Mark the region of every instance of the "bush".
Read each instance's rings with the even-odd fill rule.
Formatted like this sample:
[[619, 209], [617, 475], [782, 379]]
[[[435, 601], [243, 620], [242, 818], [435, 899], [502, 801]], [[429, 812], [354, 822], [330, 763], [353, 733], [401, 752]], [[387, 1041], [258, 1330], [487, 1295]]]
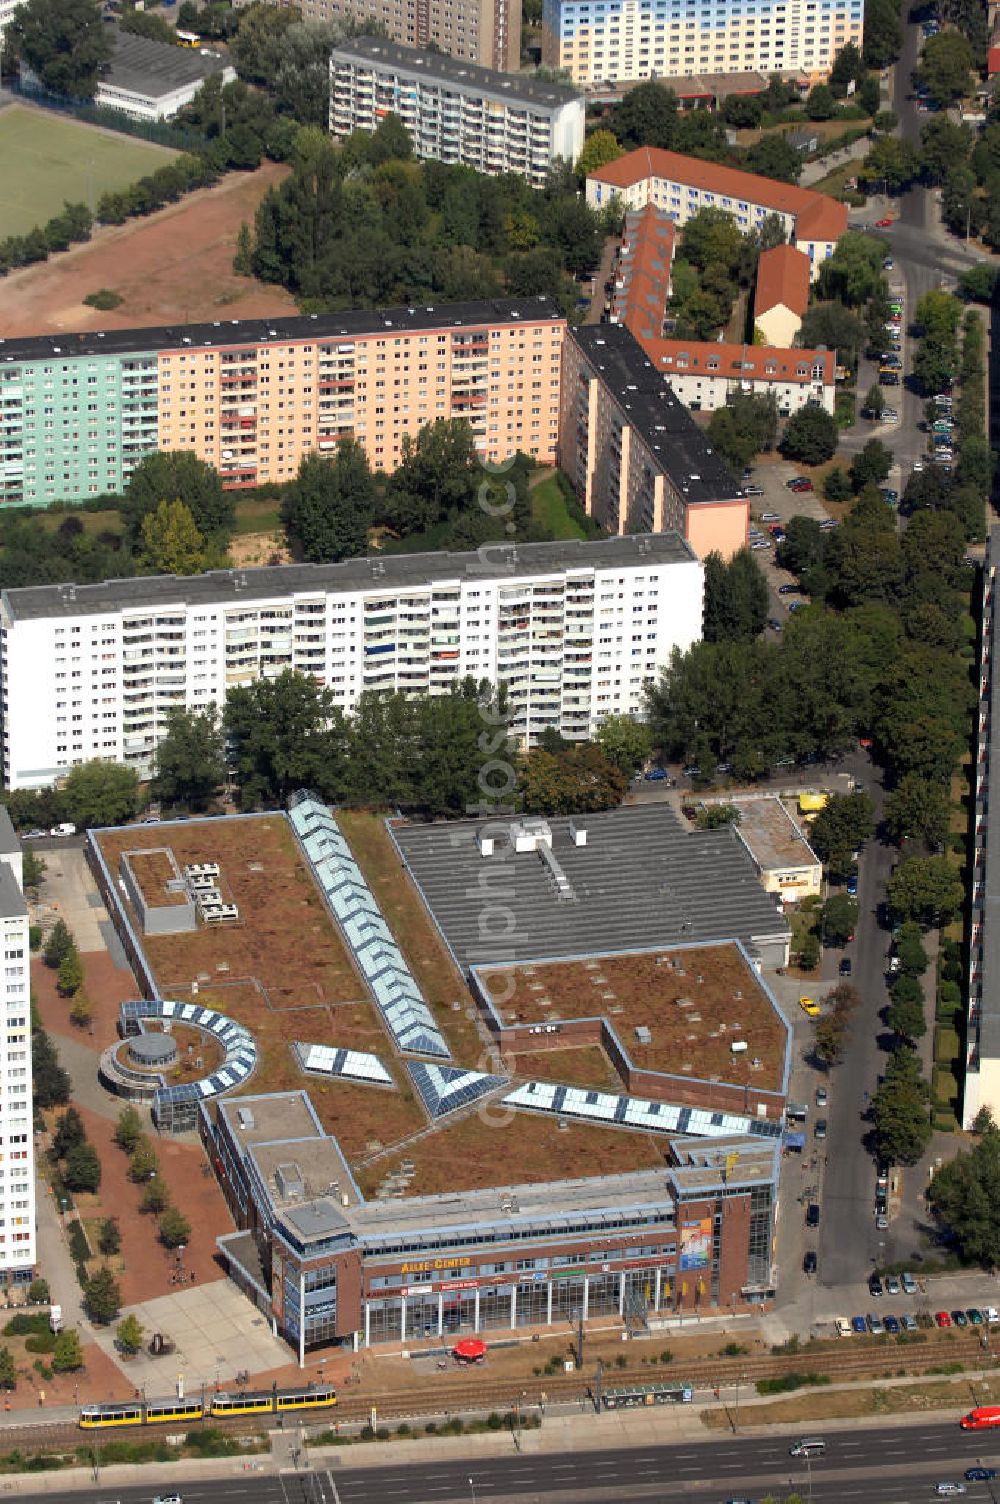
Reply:
[[38, 952], [42, 942], [43, 931], [41, 925], [31, 925], [29, 928], [29, 947], [32, 952]]
[[71, 1223], [69, 1238], [69, 1244], [71, 1255], [76, 1262], [84, 1262], [93, 1256], [83, 1225], [78, 1221]]
[[43, 1278], [36, 1278], [31, 1282], [28, 1292], [28, 1301], [33, 1304], [48, 1304], [50, 1300], [50, 1288], [47, 1280]]
[[29, 1314], [23, 1313], [18, 1313], [7, 1322], [3, 1329], [3, 1336], [16, 1336], [43, 1335], [49, 1331], [49, 1324], [47, 1315], [40, 1313]]
[[25, 1342], [26, 1350], [33, 1353], [49, 1354], [54, 1351], [56, 1343], [55, 1335], [51, 1331], [47, 1331], [43, 1334], [34, 1334], [28, 1337]]
[[113, 290], [106, 288], [102, 288], [94, 292], [87, 294], [82, 300], [84, 304], [101, 311], [109, 311], [118, 308], [124, 300], [122, 296]]
[[814, 1372], [794, 1373], [758, 1380], [756, 1384], [757, 1392], [762, 1395], [786, 1393], [802, 1387], [817, 1387], [828, 1385], [832, 1382], [830, 1375], [813, 1373]]

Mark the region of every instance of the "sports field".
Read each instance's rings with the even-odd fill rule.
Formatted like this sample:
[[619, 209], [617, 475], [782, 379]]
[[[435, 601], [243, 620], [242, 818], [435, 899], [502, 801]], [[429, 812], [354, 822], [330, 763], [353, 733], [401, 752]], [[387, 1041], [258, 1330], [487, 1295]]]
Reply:
[[60, 211], [65, 201], [86, 202], [92, 210], [104, 191], [124, 188], [178, 155], [171, 150], [33, 108], [13, 106], [0, 110], [0, 225], [3, 235], [24, 234]]

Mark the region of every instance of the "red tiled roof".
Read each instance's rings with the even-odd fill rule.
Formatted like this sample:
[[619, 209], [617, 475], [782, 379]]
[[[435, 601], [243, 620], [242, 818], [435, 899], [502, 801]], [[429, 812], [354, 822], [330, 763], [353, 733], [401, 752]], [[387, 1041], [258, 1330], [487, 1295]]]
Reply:
[[783, 244], [762, 252], [758, 259], [758, 271], [754, 307], [755, 316], [782, 304], [801, 317], [808, 307], [811, 268], [808, 256], [790, 245]]
[[812, 383], [812, 366], [823, 363], [825, 384], [833, 384], [835, 377], [835, 356], [833, 351], [693, 341], [645, 338], [642, 342], [645, 352], [656, 368], [668, 377], [672, 373], [701, 375], [717, 379], [725, 377], [803, 384]]
[[652, 206], [646, 206], [632, 222], [628, 222], [614, 277], [623, 279], [624, 287], [614, 290], [612, 309], [618, 319], [639, 339], [645, 334], [657, 335], [661, 334], [666, 311], [675, 235], [673, 223], [666, 214]]
[[847, 207], [826, 195], [700, 159], [655, 148], [641, 147], [589, 175], [588, 179], [619, 188], [626, 188], [652, 178], [660, 178], [709, 191], [791, 215], [796, 218], [796, 235], [799, 240], [835, 240], [847, 229]]

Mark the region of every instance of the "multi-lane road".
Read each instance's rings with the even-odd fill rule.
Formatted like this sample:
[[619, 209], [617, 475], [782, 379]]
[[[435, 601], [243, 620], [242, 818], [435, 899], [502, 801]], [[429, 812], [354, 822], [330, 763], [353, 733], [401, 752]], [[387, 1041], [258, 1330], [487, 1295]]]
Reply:
[[[149, 1504], [156, 1495], [179, 1489], [184, 1504], [374, 1504], [448, 1504], [452, 1501], [551, 1500], [680, 1500], [694, 1495], [713, 1504], [797, 1491], [818, 1504], [877, 1498], [880, 1504], [904, 1504], [931, 1499], [937, 1481], [961, 1481], [965, 1468], [977, 1463], [996, 1464], [1000, 1443], [996, 1436], [964, 1433], [954, 1423], [855, 1430], [810, 1427], [811, 1434], [825, 1436], [826, 1453], [807, 1462], [789, 1455], [790, 1436], [744, 1437], [727, 1435], [666, 1445], [644, 1443], [573, 1452], [515, 1453], [505, 1456], [421, 1459], [417, 1447], [406, 1445], [406, 1456], [386, 1466], [352, 1466], [348, 1455], [339, 1455], [329, 1467], [325, 1458], [310, 1473], [252, 1474], [179, 1483], [92, 1487], [82, 1491], [56, 1490], [36, 1495], [18, 1485], [18, 1499], [83, 1504]], [[997, 1503], [989, 1483], [968, 1483], [966, 1498], [973, 1504]]]

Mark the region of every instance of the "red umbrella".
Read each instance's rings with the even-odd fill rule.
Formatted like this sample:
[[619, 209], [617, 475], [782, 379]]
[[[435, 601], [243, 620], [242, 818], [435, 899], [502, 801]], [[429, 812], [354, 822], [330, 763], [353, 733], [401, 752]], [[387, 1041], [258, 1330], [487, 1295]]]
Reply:
[[453, 1349], [453, 1356], [464, 1361], [480, 1361], [486, 1356], [487, 1346], [484, 1341], [474, 1338], [465, 1338], [456, 1343]]

